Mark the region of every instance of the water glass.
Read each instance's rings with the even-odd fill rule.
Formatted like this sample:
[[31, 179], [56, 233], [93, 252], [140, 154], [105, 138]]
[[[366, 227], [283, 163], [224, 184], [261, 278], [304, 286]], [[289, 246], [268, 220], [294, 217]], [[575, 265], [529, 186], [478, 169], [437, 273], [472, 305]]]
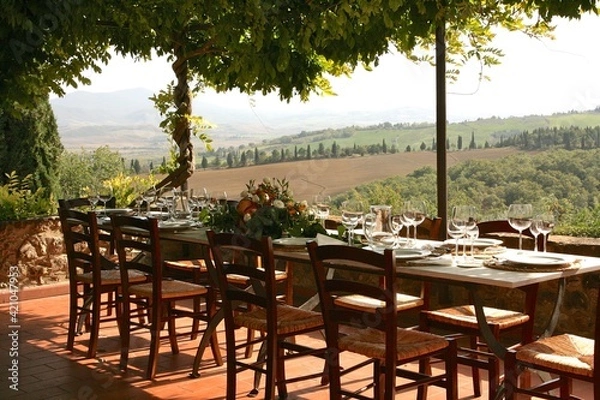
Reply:
[[555, 216], [551, 213], [546, 213], [538, 215], [538, 228], [540, 232], [543, 236], [543, 252], [547, 252], [547, 238], [548, 234], [552, 231], [555, 225]]
[[362, 218], [364, 213], [364, 208], [363, 204], [359, 201], [352, 200], [348, 200], [343, 202], [341, 207], [342, 213], [342, 223], [347, 230], [348, 234], [348, 245], [352, 246], [354, 242], [354, 230]]
[[508, 211], [508, 221], [511, 226], [512, 227], [519, 232], [519, 250], [522, 250], [522, 232], [526, 229], [530, 227], [532, 222], [533, 216], [533, 208], [531, 204], [510, 204]]
[[331, 199], [329, 195], [318, 194], [313, 197], [313, 203], [312, 203], [315, 213], [317, 217], [324, 225], [325, 219], [329, 216]]

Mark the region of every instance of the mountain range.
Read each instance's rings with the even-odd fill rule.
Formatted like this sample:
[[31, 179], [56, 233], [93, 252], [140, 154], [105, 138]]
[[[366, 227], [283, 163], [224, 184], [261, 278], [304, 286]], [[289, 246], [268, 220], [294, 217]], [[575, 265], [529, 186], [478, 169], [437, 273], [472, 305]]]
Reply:
[[[287, 107], [285, 103], [277, 104], [257, 111], [250, 97], [239, 95], [231, 95], [232, 101], [223, 100], [223, 96], [218, 97], [212, 94], [199, 94], [193, 102], [194, 113], [203, 117], [214, 126], [207, 132], [213, 140], [213, 147], [226, 147], [252, 143], [259, 143], [264, 139], [330, 128], [334, 129], [353, 125], [362, 126], [387, 122], [406, 122], [431, 121], [432, 117], [430, 110], [411, 108], [396, 109], [392, 108], [378, 111], [334, 110], [315, 107]], [[149, 89], [138, 88], [112, 92], [97, 93], [78, 91], [51, 100], [63, 145], [69, 150], [94, 149], [105, 144], [125, 154], [156, 154], [159, 149], [163, 151], [168, 148], [167, 136], [159, 129], [160, 116], [149, 99], [153, 94]]]

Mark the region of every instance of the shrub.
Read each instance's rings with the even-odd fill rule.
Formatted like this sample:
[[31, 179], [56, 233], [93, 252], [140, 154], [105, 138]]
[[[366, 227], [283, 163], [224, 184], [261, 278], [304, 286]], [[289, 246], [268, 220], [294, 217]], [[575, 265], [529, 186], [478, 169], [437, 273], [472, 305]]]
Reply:
[[41, 187], [33, 192], [31, 191], [32, 183], [32, 176], [28, 175], [24, 178], [20, 180], [15, 170], [9, 174], [5, 174], [8, 180], [5, 185], [0, 186], [0, 221], [16, 221], [34, 217], [50, 215], [54, 213], [54, 200], [48, 197], [46, 192]]

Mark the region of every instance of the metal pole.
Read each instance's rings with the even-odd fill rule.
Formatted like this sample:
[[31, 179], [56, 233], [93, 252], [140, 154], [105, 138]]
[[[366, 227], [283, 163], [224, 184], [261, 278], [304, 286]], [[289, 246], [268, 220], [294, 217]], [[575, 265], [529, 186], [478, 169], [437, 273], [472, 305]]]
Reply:
[[447, 169], [446, 146], [447, 137], [446, 94], [446, 55], [445, 32], [445, 23], [442, 19], [438, 24], [436, 31], [436, 115], [437, 171], [437, 201], [438, 215], [442, 220], [443, 228], [440, 232], [442, 237], [446, 239], [447, 205]]

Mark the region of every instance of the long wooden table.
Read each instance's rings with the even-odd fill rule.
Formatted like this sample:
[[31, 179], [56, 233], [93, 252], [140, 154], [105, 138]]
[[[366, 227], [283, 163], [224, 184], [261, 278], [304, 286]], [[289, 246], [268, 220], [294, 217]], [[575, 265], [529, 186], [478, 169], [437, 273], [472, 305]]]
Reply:
[[[397, 269], [399, 277], [449, 284], [465, 287], [473, 296], [475, 310], [482, 336], [492, 350], [499, 358], [503, 359], [507, 349], [496, 341], [486, 321], [483, 309], [483, 305], [477, 294], [477, 288], [483, 285], [511, 289], [515, 289], [558, 280], [560, 284], [555, 307], [550, 319], [546, 335], [551, 332], [557, 320], [564, 291], [564, 284], [567, 277], [589, 273], [600, 272], [600, 257], [574, 256], [577, 260], [578, 268], [574, 268], [549, 272], [539, 272], [520, 270], [503, 270], [485, 267], [469, 268], [464, 268], [453, 265], [426, 264], [412, 265], [408, 266], [404, 263], [399, 263]], [[161, 233], [161, 238], [194, 245], [208, 246], [204, 229], [194, 229], [189, 231]], [[308, 253], [301, 251], [287, 251], [280, 249], [274, 249], [275, 258], [294, 263], [310, 263]], [[200, 343], [192, 374], [196, 376], [201, 358], [210, 337], [223, 316], [210, 323]], [[310, 309], [317, 305], [318, 299], [313, 298], [303, 305]]]

